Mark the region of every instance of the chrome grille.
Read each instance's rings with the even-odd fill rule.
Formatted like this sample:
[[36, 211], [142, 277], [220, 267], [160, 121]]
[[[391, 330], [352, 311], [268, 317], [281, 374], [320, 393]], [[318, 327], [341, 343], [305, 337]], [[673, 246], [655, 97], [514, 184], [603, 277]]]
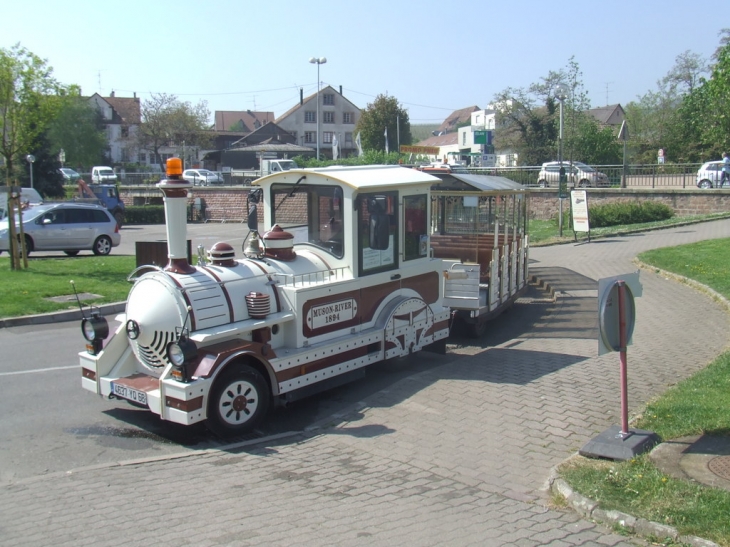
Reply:
[[168, 343], [175, 340], [175, 334], [172, 332], [156, 331], [151, 344], [147, 346], [137, 343], [137, 354], [140, 361], [147, 366], [153, 368], [158, 368], [166, 366], [168, 362], [166, 355], [166, 348]]

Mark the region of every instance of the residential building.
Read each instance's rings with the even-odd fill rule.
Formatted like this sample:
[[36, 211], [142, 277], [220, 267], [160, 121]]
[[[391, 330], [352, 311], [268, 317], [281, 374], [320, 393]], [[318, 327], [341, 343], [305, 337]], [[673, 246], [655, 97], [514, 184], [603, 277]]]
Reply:
[[107, 155], [110, 164], [127, 163], [138, 162], [137, 151], [134, 146], [135, 138], [141, 122], [141, 109], [140, 100], [135, 93], [133, 97], [116, 97], [115, 92], [112, 91], [109, 97], [103, 97], [97, 93], [88, 98], [91, 104], [99, 110], [104, 124], [108, 143]]
[[595, 108], [587, 110], [586, 113], [592, 116], [603, 126], [619, 127], [625, 119], [625, 112], [620, 103], [603, 107]]
[[247, 134], [252, 133], [267, 123], [275, 121], [275, 117], [273, 112], [256, 112], [249, 110], [244, 111], [215, 111], [214, 116], [214, 130], [218, 132], [233, 132]]
[[[316, 150], [319, 139], [320, 155], [332, 158], [332, 146], [336, 137], [339, 148], [339, 157], [345, 157], [357, 154], [357, 149], [355, 142], [354, 129], [360, 117], [360, 109], [342, 95], [342, 86], [338, 91], [329, 85], [319, 91], [305, 98], [300, 89], [300, 102], [275, 120], [276, 125], [292, 134], [296, 140], [296, 144]], [[316, 102], [319, 94], [319, 108]]]

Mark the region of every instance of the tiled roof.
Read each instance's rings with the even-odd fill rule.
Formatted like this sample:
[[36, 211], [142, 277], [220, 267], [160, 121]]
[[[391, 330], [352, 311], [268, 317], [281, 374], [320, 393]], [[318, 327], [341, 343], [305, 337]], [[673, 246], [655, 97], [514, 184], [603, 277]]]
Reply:
[[446, 133], [442, 135], [429, 137], [428, 139], [416, 143], [417, 146], [449, 146], [458, 144], [458, 132], [452, 132], [450, 133]]
[[119, 97], [103, 97], [104, 100], [111, 106], [121, 119], [122, 123], [130, 125], [137, 125], [141, 123], [141, 112], [140, 99], [136, 97], [131, 98]]
[[246, 111], [215, 111], [215, 130], [220, 131], [227, 131], [233, 126], [241, 122], [243, 125], [243, 132], [248, 133], [252, 132], [269, 122], [274, 120], [274, 112], [255, 112], [248, 110]]
[[610, 119], [613, 114], [619, 109], [623, 115], [623, 109], [620, 104], [615, 104], [603, 107], [595, 108], [587, 110], [586, 112], [595, 118], [601, 123], [606, 124]]

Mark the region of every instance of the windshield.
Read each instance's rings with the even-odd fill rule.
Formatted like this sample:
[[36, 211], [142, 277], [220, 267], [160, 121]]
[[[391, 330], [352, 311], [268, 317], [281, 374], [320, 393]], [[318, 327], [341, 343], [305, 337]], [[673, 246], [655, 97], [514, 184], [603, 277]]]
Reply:
[[100, 174], [106, 176], [110, 176], [108, 175], [114, 176], [114, 174], [113, 170], [109, 169], [101, 169], [103, 170], [99, 170], [99, 172]]
[[281, 184], [275, 184], [271, 186], [273, 209], [273, 223], [293, 234], [295, 244], [310, 244], [322, 249], [340, 259], [344, 254], [343, 209], [342, 189], [338, 186], [324, 186]]
[[292, 160], [283, 160], [279, 162], [280, 164], [281, 169], [285, 171], [298, 168], [297, 163]]
[[578, 167], [580, 169], [585, 172], [595, 172], [595, 169], [583, 163], [578, 162], [574, 162], [574, 166]]

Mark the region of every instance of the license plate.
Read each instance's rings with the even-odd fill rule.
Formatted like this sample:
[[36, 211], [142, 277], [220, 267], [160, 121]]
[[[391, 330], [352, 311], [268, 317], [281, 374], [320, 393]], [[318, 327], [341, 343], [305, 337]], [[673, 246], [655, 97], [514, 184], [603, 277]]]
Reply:
[[113, 392], [116, 396], [144, 405], [147, 405], [147, 397], [146, 393], [124, 385], [116, 384], [112, 384]]

